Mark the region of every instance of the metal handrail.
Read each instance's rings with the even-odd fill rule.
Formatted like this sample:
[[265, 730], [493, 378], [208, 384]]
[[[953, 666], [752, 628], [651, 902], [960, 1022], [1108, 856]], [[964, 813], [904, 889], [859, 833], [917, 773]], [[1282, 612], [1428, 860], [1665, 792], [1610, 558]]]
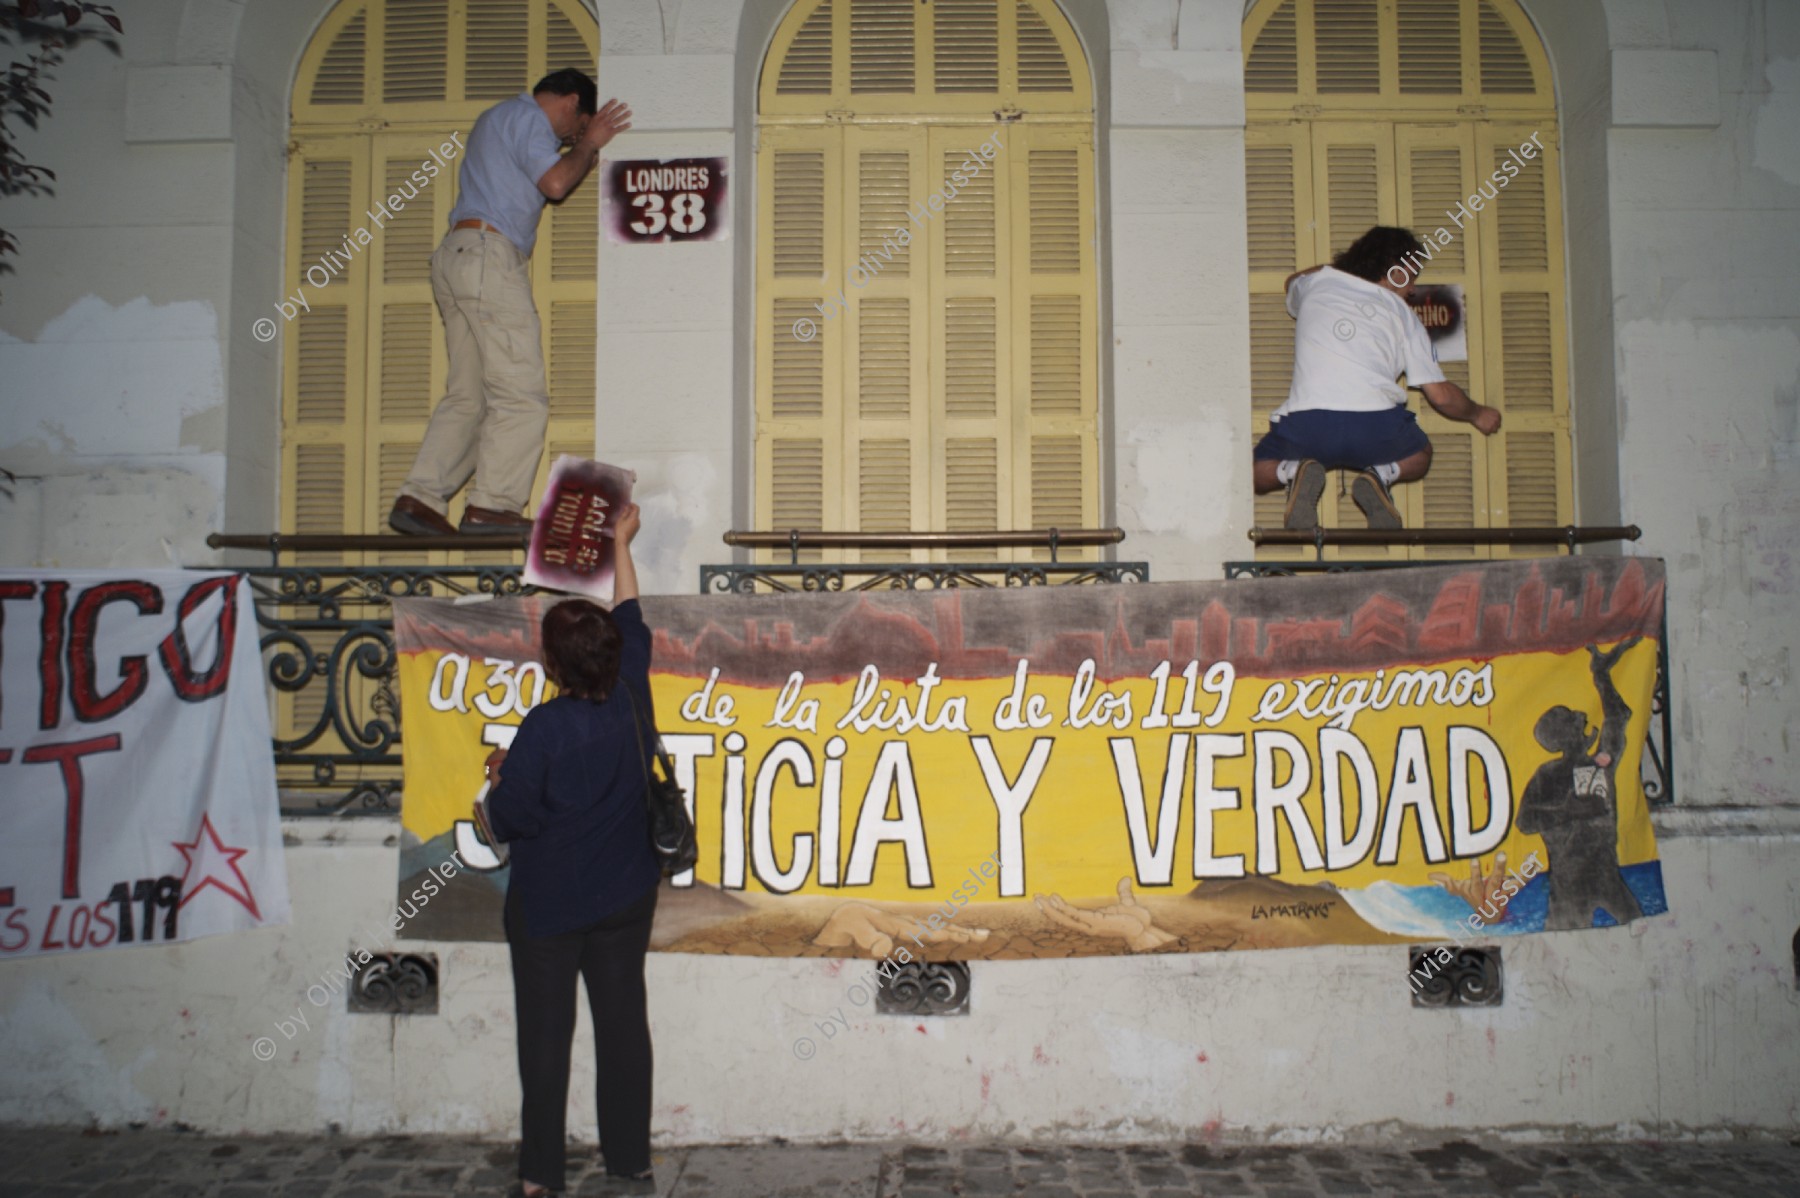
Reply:
[[789, 530], [785, 531], [727, 531], [722, 539], [727, 545], [757, 548], [958, 548], [1029, 547], [1085, 547], [1117, 544], [1125, 540], [1123, 529], [1052, 529], [1043, 530], [997, 530], [986, 532], [869, 532]]
[[530, 532], [526, 530], [488, 534], [439, 534], [417, 535], [385, 534], [242, 534], [212, 533], [205, 539], [209, 548], [262, 550], [276, 556], [283, 552], [389, 551], [476, 551], [484, 549], [525, 549]]
[[844, 548], [898, 550], [1019, 547], [1048, 548], [1054, 563], [1060, 549], [1115, 545], [1126, 539], [1123, 529], [1049, 529], [1033, 530], [996, 530], [980, 532], [880, 532], [787, 530], [783, 531], [728, 530], [722, 537], [725, 544], [737, 547], [789, 550], [791, 563], [798, 564], [800, 552], [807, 549]]
[[1482, 528], [1429, 528], [1382, 530], [1366, 529], [1266, 529], [1259, 526], [1248, 529], [1248, 538], [1257, 545], [1294, 545], [1322, 547], [1331, 545], [1358, 546], [1455, 545], [1561, 545], [1573, 550], [1576, 545], [1615, 541], [1637, 541], [1642, 534], [1639, 526], [1565, 526]]

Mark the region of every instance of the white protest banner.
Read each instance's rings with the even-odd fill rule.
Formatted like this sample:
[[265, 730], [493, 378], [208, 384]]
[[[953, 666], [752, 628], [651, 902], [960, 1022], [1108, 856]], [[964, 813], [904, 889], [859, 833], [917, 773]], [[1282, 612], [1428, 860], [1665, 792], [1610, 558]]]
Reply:
[[289, 907], [267, 703], [248, 579], [229, 572], [119, 571], [0, 572], [0, 897], [0, 959], [179, 941], [289, 921]]

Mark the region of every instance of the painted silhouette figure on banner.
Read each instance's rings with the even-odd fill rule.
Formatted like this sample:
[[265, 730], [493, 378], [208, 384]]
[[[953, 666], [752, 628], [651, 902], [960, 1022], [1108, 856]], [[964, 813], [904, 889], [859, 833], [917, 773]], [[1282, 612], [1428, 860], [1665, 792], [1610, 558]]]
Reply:
[[1605, 653], [1590, 644], [1590, 668], [1602, 705], [1602, 728], [1590, 734], [1586, 714], [1561, 705], [1550, 708], [1537, 720], [1533, 733], [1541, 747], [1561, 755], [1539, 766], [1521, 796], [1517, 825], [1521, 832], [1541, 835], [1547, 848], [1550, 892], [1546, 931], [1593, 927], [1597, 909], [1621, 924], [1640, 917], [1643, 912], [1621, 875], [1617, 849], [1616, 776], [1631, 711], [1611, 679], [1614, 664], [1642, 638], [1634, 635]]

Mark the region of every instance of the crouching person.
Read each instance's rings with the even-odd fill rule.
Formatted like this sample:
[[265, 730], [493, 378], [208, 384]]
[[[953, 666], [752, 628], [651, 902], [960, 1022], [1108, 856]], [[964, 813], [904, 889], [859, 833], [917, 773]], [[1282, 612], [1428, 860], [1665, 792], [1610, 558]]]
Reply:
[[1284, 527], [1309, 531], [1318, 525], [1318, 504], [1331, 468], [1356, 471], [1350, 490], [1370, 529], [1399, 529], [1403, 523], [1390, 491], [1394, 484], [1423, 478], [1431, 464], [1431, 443], [1406, 405], [1407, 393], [1397, 380], [1402, 372], [1438, 413], [1491, 435], [1502, 425], [1499, 410], [1474, 402], [1441, 372], [1426, 329], [1405, 300], [1416, 284], [1417, 271], [1405, 262], [1424, 248], [1408, 229], [1377, 226], [1360, 237], [1330, 263], [1298, 272], [1286, 279], [1286, 309], [1296, 320], [1295, 361], [1289, 397], [1272, 416], [1271, 429], [1254, 448], [1253, 482], [1257, 495], [1288, 487]]

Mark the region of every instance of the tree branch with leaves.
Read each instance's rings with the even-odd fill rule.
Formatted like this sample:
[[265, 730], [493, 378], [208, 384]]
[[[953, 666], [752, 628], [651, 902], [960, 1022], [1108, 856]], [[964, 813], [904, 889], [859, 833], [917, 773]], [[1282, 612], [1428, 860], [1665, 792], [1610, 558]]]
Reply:
[[[24, 129], [37, 129], [50, 115], [52, 99], [47, 87], [67, 51], [87, 41], [98, 41], [117, 49], [113, 34], [122, 34], [122, 24], [110, 5], [65, 0], [0, 0], [0, 43], [24, 56], [11, 61], [0, 80], [0, 196], [53, 194], [54, 171], [45, 166], [25, 161], [16, 141]], [[0, 228], [0, 274], [13, 269], [4, 259], [19, 252], [19, 245], [11, 234]], [[102, 21], [111, 33], [97, 26]]]

